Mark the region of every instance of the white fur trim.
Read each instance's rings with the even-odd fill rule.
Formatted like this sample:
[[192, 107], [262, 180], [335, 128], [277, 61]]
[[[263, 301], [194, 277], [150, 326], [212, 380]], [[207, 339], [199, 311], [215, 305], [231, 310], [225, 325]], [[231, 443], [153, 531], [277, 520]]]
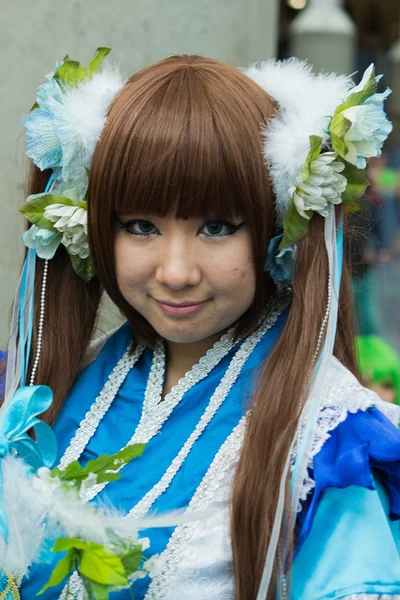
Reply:
[[327, 132], [329, 121], [336, 108], [346, 97], [349, 91], [354, 85], [350, 77], [333, 73], [323, 73], [315, 75], [307, 62], [294, 59], [282, 61], [271, 60], [250, 66], [243, 72], [270, 95], [278, 104], [278, 114], [261, 128], [264, 139], [264, 154], [276, 197], [277, 223], [280, 227], [290, 203], [289, 188], [295, 185], [302, 172], [310, 147], [310, 135], [322, 136], [325, 146], [329, 139]]
[[99, 72], [94, 74], [92, 78], [81, 83], [76, 87], [69, 87], [63, 88], [64, 119], [72, 128], [82, 153], [84, 167], [89, 168], [95, 146], [105, 125], [110, 104], [123, 87], [124, 81], [119, 71], [118, 66], [105, 63]]

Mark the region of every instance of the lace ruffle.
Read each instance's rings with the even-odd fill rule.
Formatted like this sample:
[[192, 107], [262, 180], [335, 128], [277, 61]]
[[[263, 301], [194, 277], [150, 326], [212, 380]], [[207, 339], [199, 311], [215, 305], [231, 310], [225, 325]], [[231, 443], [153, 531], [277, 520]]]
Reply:
[[[301, 512], [304, 503], [315, 486], [315, 481], [312, 475], [314, 459], [336, 428], [347, 419], [348, 414], [354, 414], [360, 411], [364, 412], [375, 406], [393, 423], [397, 426], [400, 421], [400, 407], [383, 401], [373, 392], [363, 387], [357, 380], [337, 359], [333, 358], [329, 370], [329, 381], [324, 393], [318, 418], [311, 452], [308, 464], [309, 470], [303, 482], [298, 511]], [[302, 418], [299, 431], [300, 440], [307, 424], [307, 413]], [[292, 466], [296, 458], [297, 448], [295, 447], [292, 457]]]

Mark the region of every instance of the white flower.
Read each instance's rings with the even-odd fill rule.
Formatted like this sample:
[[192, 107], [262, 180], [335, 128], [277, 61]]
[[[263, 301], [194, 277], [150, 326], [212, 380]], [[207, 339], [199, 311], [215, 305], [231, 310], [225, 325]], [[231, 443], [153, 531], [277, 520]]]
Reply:
[[57, 249], [62, 241], [62, 234], [56, 231], [56, 232], [46, 229], [37, 227], [36, 225], [32, 225], [22, 236], [23, 243], [29, 248], [35, 249], [38, 257], [44, 259], [49, 259], [53, 258]]
[[310, 175], [304, 180], [300, 180], [297, 185], [290, 188], [289, 192], [300, 215], [307, 219], [311, 218], [305, 212], [311, 210], [317, 212], [323, 216], [327, 216], [327, 207], [329, 203], [334, 204], [341, 204], [341, 195], [347, 187], [347, 179], [340, 173], [344, 170], [345, 166], [342, 162], [336, 160], [337, 154], [333, 152], [326, 152], [318, 156], [315, 160], [310, 163]]
[[150, 546], [150, 539], [147, 537], [143, 538], [139, 538], [138, 540], [138, 544], [140, 544], [142, 548], [142, 552], [143, 551], [147, 550]]
[[[392, 124], [388, 120], [383, 109], [384, 100], [390, 95], [391, 91], [388, 87], [385, 92], [373, 94], [361, 104], [347, 108], [341, 113], [343, 117], [350, 121], [351, 125], [343, 138], [346, 148], [346, 153], [344, 157], [347, 161], [362, 169], [366, 167], [366, 159], [372, 157], [377, 157], [381, 156], [382, 148], [384, 142], [392, 130]], [[370, 82], [371, 77], [374, 77], [374, 65], [371, 65], [366, 71], [359, 85], [350, 90], [348, 97], [356, 93], [362, 92]], [[382, 78], [379, 76], [374, 78], [376, 83]]]
[[148, 575], [152, 578], [159, 576], [163, 571], [166, 565], [166, 558], [163, 552], [160, 554], [155, 554], [145, 561], [143, 568]]
[[87, 209], [75, 205], [53, 204], [45, 208], [44, 217], [53, 223], [56, 230], [63, 234], [61, 241], [71, 255], [78, 255], [82, 259], [86, 258], [90, 255], [87, 233]]

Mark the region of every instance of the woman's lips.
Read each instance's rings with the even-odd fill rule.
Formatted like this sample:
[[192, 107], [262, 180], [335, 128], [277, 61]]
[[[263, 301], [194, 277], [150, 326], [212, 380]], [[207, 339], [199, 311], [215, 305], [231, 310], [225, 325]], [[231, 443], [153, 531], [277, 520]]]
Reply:
[[190, 303], [180, 304], [171, 304], [159, 301], [157, 302], [161, 309], [166, 313], [170, 315], [177, 316], [185, 316], [189, 314], [192, 314], [201, 310], [207, 301], [208, 300], [198, 303], [188, 304]]

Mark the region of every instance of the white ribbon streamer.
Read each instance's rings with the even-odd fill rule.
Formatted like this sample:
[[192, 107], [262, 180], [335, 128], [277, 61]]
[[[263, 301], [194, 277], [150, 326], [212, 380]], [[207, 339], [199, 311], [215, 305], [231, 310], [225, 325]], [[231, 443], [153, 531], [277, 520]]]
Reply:
[[[278, 545], [285, 505], [285, 492], [286, 482], [290, 466], [290, 460], [294, 446], [297, 445], [298, 450], [293, 477], [291, 501], [291, 515], [290, 528], [295, 526], [302, 485], [307, 472], [316, 425], [326, 377], [327, 366], [333, 353], [337, 325], [338, 303], [338, 271], [335, 215], [334, 208], [331, 204], [328, 208], [328, 215], [325, 220], [325, 241], [328, 258], [330, 295], [332, 301], [328, 320], [326, 337], [313, 385], [308, 399], [303, 408], [296, 434], [287, 457], [280, 484], [278, 501], [273, 526], [266, 557], [265, 564], [258, 593], [257, 600], [265, 600], [270, 584]], [[288, 555], [288, 542], [286, 542], [283, 554], [283, 565]], [[303, 430], [302, 425], [307, 420], [304, 434], [299, 441], [300, 434]], [[287, 535], [289, 541], [292, 535]]]

